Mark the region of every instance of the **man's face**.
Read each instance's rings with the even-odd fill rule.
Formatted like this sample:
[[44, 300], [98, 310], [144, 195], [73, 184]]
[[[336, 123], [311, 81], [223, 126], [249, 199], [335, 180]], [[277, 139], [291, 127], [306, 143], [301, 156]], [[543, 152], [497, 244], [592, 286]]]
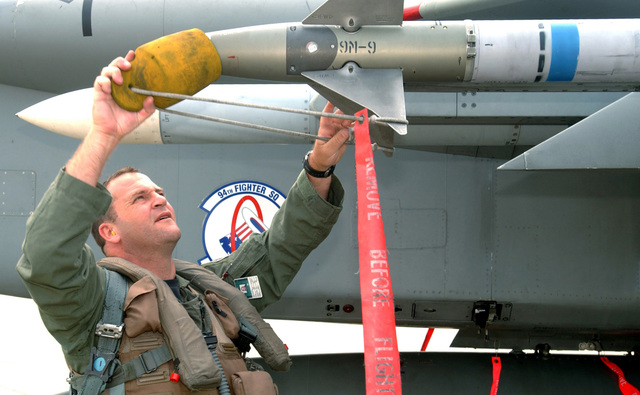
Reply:
[[126, 173], [111, 181], [107, 188], [113, 196], [112, 205], [117, 218], [113, 221], [125, 249], [131, 251], [149, 246], [168, 247], [167, 243], [173, 243], [172, 249], [182, 235], [176, 222], [174, 210], [165, 197], [164, 191], [145, 175], [140, 173]]

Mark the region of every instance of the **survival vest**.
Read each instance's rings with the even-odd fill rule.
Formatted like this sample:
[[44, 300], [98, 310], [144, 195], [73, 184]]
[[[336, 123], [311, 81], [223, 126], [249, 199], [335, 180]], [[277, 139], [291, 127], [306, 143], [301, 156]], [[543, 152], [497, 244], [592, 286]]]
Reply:
[[[149, 271], [120, 258], [108, 257], [97, 263], [107, 270], [107, 290], [105, 298], [105, 312], [96, 332], [97, 338], [110, 342], [119, 336], [109, 332], [123, 332], [121, 343], [110, 353], [104, 350], [100, 343], [93, 349], [90, 362], [84, 375], [74, 375], [71, 379], [72, 388], [82, 394], [98, 393], [106, 387], [107, 394], [138, 394], [154, 392], [181, 394], [195, 390], [200, 394], [277, 394], [277, 389], [267, 372], [261, 371], [249, 371], [241, 353], [249, 350], [249, 343], [253, 344], [269, 366], [276, 371], [288, 371], [291, 363], [286, 347], [247, 299], [244, 294], [208, 270], [192, 263], [174, 260], [178, 276], [189, 282], [188, 289], [195, 291], [187, 301], [179, 302], [167, 284]], [[113, 292], [108, 291], [117, 272], [132, 281], [123, 302], [116, 308], [112, 307]], [[102, 322], [107, 312], [119, 309], [120, 318], [124, 312], [123, 324], [106, 325]], [[206, 331], [198, 327], [193, 316], [199, 314], [202, 322], [207, 324]]]

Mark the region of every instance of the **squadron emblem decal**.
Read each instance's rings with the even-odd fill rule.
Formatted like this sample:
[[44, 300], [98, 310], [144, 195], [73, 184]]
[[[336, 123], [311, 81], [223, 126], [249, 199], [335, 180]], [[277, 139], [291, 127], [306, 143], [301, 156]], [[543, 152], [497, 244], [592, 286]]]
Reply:
[[234, 251], [253, 233], [261, 233], [268, 229], [274, 216], [287, 197], [275, 188], [263, 183], [252, 181], [238, 181], [221, 187], [210, 194], [199, 207], [208, 213], [203, 224], [203, 245], [206, 256], [199, 260], [200, 265], [217, 260], [230, 254]]

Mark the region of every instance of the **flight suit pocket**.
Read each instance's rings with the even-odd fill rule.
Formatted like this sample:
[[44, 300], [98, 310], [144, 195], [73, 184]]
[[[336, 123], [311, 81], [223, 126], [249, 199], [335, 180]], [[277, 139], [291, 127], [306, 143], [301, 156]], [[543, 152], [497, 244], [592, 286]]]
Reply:
[[278, 391], [277, 387], [273, 382], [271, 377], [266, 371], [243, 371], [234, 373], [232, 381], [233, 388], [235, 395], [278, 395]]
[[156, 287], [150, 277], [145, 277], [136, 282], [130, 287], [125, 301], [124, 310], [125, 310], [124, 327], [127, 336], [132, 338], [148, 331], [160, 332], [161, 328], [157, 298], [156, 293]]
[[226, 335], [231, 339], [237, 339], [240, 331], [240, 326], [234, 314], [228, 306], [228, 299], [222, 297], [210, 290], [206, 290], [205, 293], [206, 301], [209, 307], [216, 315], [224, 330]]

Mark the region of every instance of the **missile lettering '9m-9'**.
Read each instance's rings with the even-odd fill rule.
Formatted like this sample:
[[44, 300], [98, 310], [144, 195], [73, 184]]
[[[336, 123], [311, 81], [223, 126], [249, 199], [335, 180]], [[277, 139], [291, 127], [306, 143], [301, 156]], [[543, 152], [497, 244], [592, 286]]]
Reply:
[[[451, 136], [441, 139], [436, 134], [407, 137], [407, 118], [420, 117], [405, 106], [405, 96], [411, 92], [625, 92], [638, 90], [640, 84], [640, 19], [581, 20], [519, 20], [403, 21], [403, 1], [328, 0], [300, 23], [284, 23], [253, 26], [205, 33], [214, 48], [211, 56], [217, 75], [254, 79], [262, 81], [304, 83], [349, 114], [366, 108], [380, 120], [372, 124], [371, 135], [378, 146], [391, 150], [396, 146], [451, 144]], [[152, 133], [153, 138], [139, 137], [139, 142], [171, 142], [178, 135], [164, 132], [158, 124], [164, 115], [156, 118], [148, 133], [141, 129], [140, 136]], [[405, 11], [404, 19], [414, 19], [429, 12], [424, 3], [417, 9]], [[474, 145], [474, 141], [462, 139], [452, 143], [460, 145]], [[310, 102], [306, 90], [300, 102]], [[193, 141], [207, 140], [204, 133]], [[186, 112], [193, 104], [181, 104]], [[256, 97], [254, 101], [263, 102], [265, 97]], [[208, 86], [211, 80], [205, 80], [202, 87]], [[153, 90], [152, 85], [138, 87]]]

